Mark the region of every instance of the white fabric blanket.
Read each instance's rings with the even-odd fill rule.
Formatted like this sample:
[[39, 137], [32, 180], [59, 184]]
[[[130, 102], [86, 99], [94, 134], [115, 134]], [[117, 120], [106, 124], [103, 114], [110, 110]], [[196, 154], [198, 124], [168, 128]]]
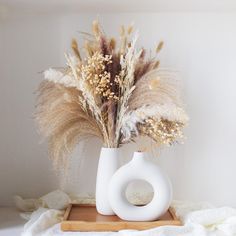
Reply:
[[[182, 220], [184, 226], [164, 226], [144, 231], [126, 230], [122, 230], [118, 232], [62, 232], [60, 229], [60, 222], [64, 214], [64, 210], [57, 210], [60, 209], [64, 209], [68, 201], [69, 197], [64, 193], [58, 190], [45, 196], [38, 200], [24, 200], [19, 197], [14, 198], [17, 207], [24, 211], [36, 209], [30, 216], [27, 214], [20, 214], [25, 218], [29, 217], [29, 221], [25, 224], [22, 236], [65, 236], [101, 236], [105, 235], [120, 236], [236, 236], [236, 209], [227, 207], [216, 208], [207, 203], [194, 203], [175, 201], [173, 202], [172, 206], [176, 211], [177, 216]], [[49, 206], [54, 207], [54, 209], [44, 208]], [[94, 200], [88, 199], [87, 202], [90, 202]]]

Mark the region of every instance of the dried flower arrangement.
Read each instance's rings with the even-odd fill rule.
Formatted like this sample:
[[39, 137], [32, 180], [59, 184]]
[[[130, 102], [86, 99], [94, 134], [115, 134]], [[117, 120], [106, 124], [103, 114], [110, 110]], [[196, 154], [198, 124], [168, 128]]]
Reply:
[[[160, 69], [158, 60], [154, 57], [147, 58], [145, 49], [136, 49], [137, 34], [131, 41], [132, 27], [121, 27], [120, 38], [120, 45], [116, 47], [116, 40], [105, 35], [96, 20], [93, 24], [93, 34], [86, 34], [86, 39], [83, 47], [86, 53], [83, 59], [76, 40], [72, 40], [72, 48], [75, 56], [66, 55], [67, 67], [62, 70], [50, 69], [44, 72], [45, 80], [39, 85], [36, 118], [43, 134], [49, 138], [49, 147], [50, 153], [56, 165], [63, 163], [79, 141], [94, 136], [101, 138], [106, 147], [118, 147], [125, 143], [131, 142], [138, 136], [147, 136], [159, 145], [169, 145], [182, 138], [182, 131], [187, 122], [188, 118], [181, 103], [177, 79], [175, 73], [168, 70]], [[163, 42], [159, 42], [156, 51], [157, 55], [163, 46]]]

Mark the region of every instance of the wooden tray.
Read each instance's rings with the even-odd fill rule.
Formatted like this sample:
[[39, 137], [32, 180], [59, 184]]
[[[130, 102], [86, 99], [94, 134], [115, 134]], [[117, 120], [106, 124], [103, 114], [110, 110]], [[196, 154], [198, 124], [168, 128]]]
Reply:
[[105, 216], [97, 213], [95, 205], [70, 204], [65, 213], [64, 218], [61, 224], [61, 230], [64, 231], [117, 231], [125, 229], [143, 230], [165, 225], [181, 225], [180, 220], [176, 216], [174, 212], [171, 208], [157, 221], [146, 222], [124, 221], [119, 218], [120, 217], [114, 216]]

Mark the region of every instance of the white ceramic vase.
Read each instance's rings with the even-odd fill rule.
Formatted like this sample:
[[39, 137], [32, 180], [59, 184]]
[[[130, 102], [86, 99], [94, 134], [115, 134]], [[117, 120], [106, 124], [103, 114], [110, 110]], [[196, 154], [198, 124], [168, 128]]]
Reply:
[[103, 215], [113, 215], [115, 214], [110, 205], [108, 198], [108, 186], [111, 179], [113, 175], [118, 168], [119, 149], [117, 148], [102, 148], [100, 154], [100, 155], [97, 172], [96, 187], [96, 208], [99, 213]]
[[[157, 165], [151, 162], [146, 159], [146, 154], [142, 152], [135, 152], [132, 160], [127, 164], [118, 169], [111, 179], [109, 186], [109, 201], [113, 210], [121, 219], [131, 221], [150, 221], [158, 219], [162, 215], [167, 211], [170, 205], [172, 198], [172, 187], [170, 182], [167, 176]], [[127, 199], [125, 193], [128, 184], [135, 180], [144, 180], [148, 182], [153, 188], [154, 193], [153, 198], [149, 204], [142, 206], [136, 206], [130, 203]]]

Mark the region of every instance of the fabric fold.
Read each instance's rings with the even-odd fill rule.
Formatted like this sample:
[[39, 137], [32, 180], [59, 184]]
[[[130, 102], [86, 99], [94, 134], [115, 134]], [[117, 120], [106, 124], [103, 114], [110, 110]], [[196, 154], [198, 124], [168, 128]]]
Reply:
[[[122, 230], [118, 232], [62, 232], [60, 228], [60, 223], [63, 218], [64, 210], [68, 204], [72, 202], [83, 203], [94, 203], [94, 199], [90, 198], [89, 199], [79, 198], [72, 200], [67, 194], [60, 190], [56, 190], [38, 199], [23, 199], [19, 196], [15, 197], [16, 208], [27, 213], [21, 213], [26, 219], [28, 215], [29, 221], [25, 224], [22, 236], [103, 236], [236, 236], [236, 209], [228, 207], [221, 207], [217, 208], [206, 202], [195, 203], [179, 201], [173, 201], [172, 206], [176, 212], [176, 215], [180, 218], [183, 223], [183, 226], [163, 226], [143, 231], [129, 230]], [[31, 210], [32, 212], [27, 215]]]

